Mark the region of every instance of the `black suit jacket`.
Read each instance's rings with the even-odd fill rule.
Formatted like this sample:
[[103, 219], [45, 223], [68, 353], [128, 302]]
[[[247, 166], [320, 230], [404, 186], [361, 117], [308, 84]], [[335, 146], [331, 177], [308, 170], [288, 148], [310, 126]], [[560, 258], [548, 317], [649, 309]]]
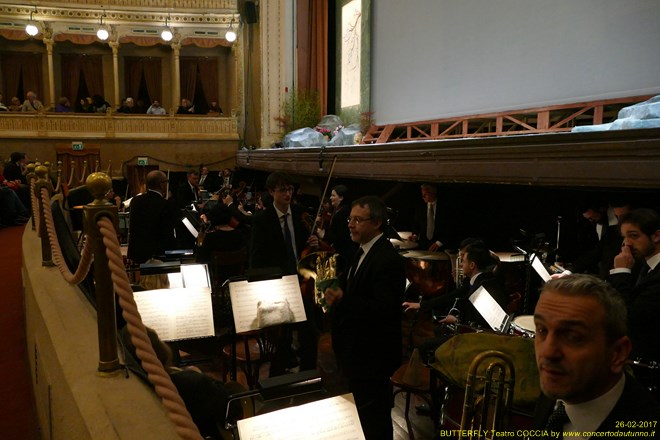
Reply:
[[641, 358], [645, 361], [660, 361], [660, 327], [656, 321], [660, 315], [660, 265], [656, 266], [654, 270], [650, 271], [641, 282], [637, 284], [641, 264], [635, 267], [632, 273], [622, 273], [610, 275], [608, 280], [623, 296], [627, 306], [629, 335], [633, 344], [633, 349], [631, 355], [631, 359]]
[[148, 191], [133, 198], [130, 205], [129, 224], [129, 235], [127, 257], [137, 263], [143, 263], [155, 255], [161, 255], [167, 250], [175, 248], [174, 228], [178, 218], [176, 208], [171, 201], [165, 199], [157, 193], [152, 191]]
[[466, 324], [489, 329], [491, 328], [485, 320], [470, 301], [469, 296], [482, 286], [486, 289], [502, 308], [505, 309], [508, 302], [508, 297], [501, 281], [490, 272], [483, 272], [476, 277], [474, 285], [470, 286], [468, 280], [452, 292], [440, 295], [427, 300], [423, 300], [420, 304], [420, 310], [429, 311], [435, 309], [442, 309], [446, 313], [456, 302], [456, 307], [460, 313], [460, 321]]
[[601, 279], [606, 279], [613, 266], [614, 257], [620, 252], [622, 240], [618, 224], [604, 227], [602, 235], [599, 241], [594, 228], [589, 246], [573, 263], [570, 268], [573, 273], [590, 273], [598, 275]]
[[437, 241], [442, 242], [442, 248], [450, 246], [449, 240], [450, 240], [449, 222], [443, 211], [443, 208], [437, 199], [436, 201], [436, 208], [434, 220], [434, 232], [431, 240], [429, 240], [426, 235], [427, 225], [427, 214], [428, 208], [426, 203], [424, 203], [418, 207], [415, 213], [414, 233], [418, 236], [419, 249], [428, 249], [431, 244]]
[[[178, 187], [175, 199], [178, 207], [181, 209], [190, 204], [196, 200], [194, 191], [191, 187], [187, 180]], [[197, 194], [197, 198], [200, 196]]]
[[357, 271], [351, 278], [342, 282], [344, 293], [343, 298], [331, 307], [332, 319], [332, 343], [340, 367], [344, 375], [352, 381], [361, 379], [388, 378], [401, 365], [402, 347], [401, 318], [401, 304], [405, 287], [404, 261], [383, 234], [374, 244]]
[[[273, 205], [269, 205], [265, 210], [258, 212], [253, 216], [252, 223], [250, 253], [250, 268], [258, 268], [275, 267], [280, 268], [284, 275], [297, 274], [297, 268], [290, 265], [280, 220]], [[303, 222], [301, 209], [296, 205], [291, 204], [291, 209], [297, 255], [299, 259], [309, 237], [309, 232]]]
[[[655, 430], [655, 436], [645, 438], [660, 438], [660, 431], [657, 427], [643, 428], [642, 429], [628, 426], [617, 426], [617, 423], [626, 422], [657, 422], [660, 418], [660, 406], [646, 389], [630, 376], [626, 374], [626, 381], [622, 395], [610, 413], [598, 428], [596, 432], [613, 432], [642, 431], [650, 433]], [[534, 427], [538, 429], [545, 429], [548, 419], [553, 410], [556, 401], [542, 395], [537, 403], [534, 418]], [[596, 438], [622, 438], [615, 435]]]
[[5, 166], [4, 170], [4, 174], [5, 179], [9, 181], [20, 180], [22, 184], [27, 184], [26, 176], [22, 172], [21, 167], [16, 163], [12, 162], [8, 162]]
[[202, 183], [202, 175], [200, 175], [200, 179], [199, 186], [210, 193], [214, 193], [220, 189], [220, 178], [216, 172], [210, 172], [204, 179]]
[[350, 214], [350, 206], [347, 204], [341, 204], [332, 217], [330, 223], [326, 228], [324, 240], [331, 245], [344, 261], [340, 262], [342, 269], [347, 268], [351, 263], [354, 255], [359, 246], [352, 241], [348, 224], [347, 219]]

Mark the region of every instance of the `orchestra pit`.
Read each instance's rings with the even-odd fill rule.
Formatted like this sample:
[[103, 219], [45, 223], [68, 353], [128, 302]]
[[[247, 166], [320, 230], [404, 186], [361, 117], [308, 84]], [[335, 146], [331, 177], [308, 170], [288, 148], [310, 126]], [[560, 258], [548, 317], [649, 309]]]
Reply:
[[654, 0], [522, 2], [351, 0], [189, 0], [185, 5], [165, 0], [123, 0], [20, 3], [0, 0], [0, 228], [3, 313], [0, 325], [8, 345], [3, 360], [1, 431], [6, 439], [380, 439], [621, 437], [658, 438], [660, 414], [660, 332], [656, 323], [660, 308], [660, 159], [659, 4]]

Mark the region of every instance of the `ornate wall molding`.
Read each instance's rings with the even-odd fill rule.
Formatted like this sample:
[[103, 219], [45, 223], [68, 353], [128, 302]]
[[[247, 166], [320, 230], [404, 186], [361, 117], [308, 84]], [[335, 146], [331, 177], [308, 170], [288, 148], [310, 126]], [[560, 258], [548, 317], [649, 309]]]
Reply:
[[236, 118], [201, 116], [197, 117], [175, 116], [114, 116], [69, 114], [71, 115], [51, 114], [28, 115], [7, 113], [0, 116], [0, 139], [32, 138], [39, 139], [60, 139], [64, 138], [89, 139], [98, 139], [155, 140], [159, 139], [178, 140], [239, 140]]

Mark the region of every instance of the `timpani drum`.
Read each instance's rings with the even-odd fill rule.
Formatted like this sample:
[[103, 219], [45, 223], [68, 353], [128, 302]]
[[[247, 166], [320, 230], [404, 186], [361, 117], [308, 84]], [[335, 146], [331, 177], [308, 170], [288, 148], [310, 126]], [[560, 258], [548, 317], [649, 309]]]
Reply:
[[437, 252], [417, 250], [409, 250], [401, 253], [406, 260], [405, 267], [406, 277], [410, 282], [413, 289], [417, 290], [420, 295], [425, 296], [435, 296], [450, 291], [454, 285], [451, 272], [451, 262], [448, 255], [443, 252]]
[[521, 315], [516, 317], [512, 320], [511, 327], [511, 334], [524, 337], [533, 338], [535, 337], [535, 328], [534, 319], [533, 315]]

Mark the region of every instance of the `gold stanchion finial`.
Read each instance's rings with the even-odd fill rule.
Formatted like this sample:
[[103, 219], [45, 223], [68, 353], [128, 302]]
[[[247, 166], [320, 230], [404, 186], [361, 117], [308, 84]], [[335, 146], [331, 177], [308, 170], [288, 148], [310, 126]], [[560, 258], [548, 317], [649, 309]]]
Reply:
[[109, 203], [105, 198], [105, 196], [112, 187], [112, 180], [105, 172], [95, 172], [88, 176], [85, 182], [87, 187], [95, 200], [90, 204], [95, 205], [105, 205]]
[[48, 168], [42, 165], [36, 165], [34, 171], [35, 173], [39, 179], [40, 180], [47, 180], [46, 178], [48, 174]]

